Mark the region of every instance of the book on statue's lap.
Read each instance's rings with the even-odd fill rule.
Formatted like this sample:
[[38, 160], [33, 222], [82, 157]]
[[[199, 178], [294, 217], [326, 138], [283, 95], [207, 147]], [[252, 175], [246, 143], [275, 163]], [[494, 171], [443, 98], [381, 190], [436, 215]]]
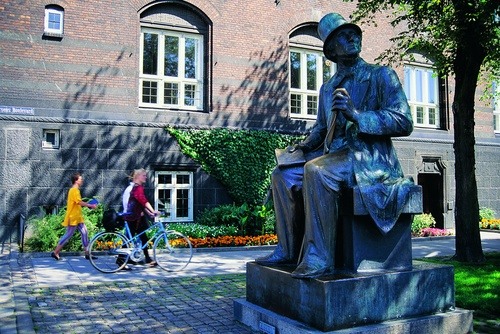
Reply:
[[281, 149], [277, 148], [275, 151], [275, 156], [278, 167], [287, 167], [304, 165], [306, 161], [303, 151], [299, 149], [294, 150], [296, 151], [291, 152], [286, 149]]

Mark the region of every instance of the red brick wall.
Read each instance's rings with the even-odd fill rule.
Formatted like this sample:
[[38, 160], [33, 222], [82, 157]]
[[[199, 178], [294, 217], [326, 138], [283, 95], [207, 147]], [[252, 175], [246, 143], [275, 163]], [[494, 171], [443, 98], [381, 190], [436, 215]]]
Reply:
[[[213, 34], [211, 38], [212, 62], [209, 66], [211, 71], [211, 101], [209, 113], [200, 113], [138, 110], [139, 31], [139, 13], [152, 4], [146, 0], [116, 1], [33, 0], [28, 4], [17, 1], [3, 1], [0, 5], [0, 29], [3, 35], [0, 39], [2, 84], [0, 98], [4, 104], [31, 107], [41, 107], [40, 114], [46, 109], [95, 112], [96, 117], [106, 118], [106, 112], [133, 116], [145, 120], [169, 122], [180, 118], [187, 123], [220, 125], [259, 126], [271, 127], [288, 123], [288, 81], [287, 65], [289, 33], [301, 24], [318, 21], [328, 12], [337, 11], [348, 18], [356, 5], [339, 1], [281, 1], [277, 6], [273, 0], [223, 1], [192, 0], [186, 2], [206, 15], [211, 21]], [[389, 23], [385, 15], [379, 14], [376, 26], [363, 26], [363, 58], [370, 63], [391, 45], [390, 38], [398, 32]], [[46, 4], [59, 4], [65, 11], [63, 40], [43, 39], [44, 8]], [[478, 113], [477, 136], [493, 137], [491, 111], [486, 107], [484, 112]], [[450, 79], [449, 99], [452, 103], [453, 83]], [[397, 72], [402, 78], [402, 67], [394, 66]]]

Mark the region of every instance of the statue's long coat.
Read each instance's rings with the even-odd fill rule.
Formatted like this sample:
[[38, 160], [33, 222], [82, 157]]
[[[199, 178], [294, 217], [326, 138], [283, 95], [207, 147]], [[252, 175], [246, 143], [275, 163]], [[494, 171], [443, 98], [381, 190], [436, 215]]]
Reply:
[[[321, 88], [317, 119], [312, 131], [305, 142], [308, 146], [323, 148], [328, 128], [332, 115], [332, 98], [334, 90], [346, 82], [356, 83], [349, 86], [348, 91], [356, 108], [360, 113], [359, 122], [355, 124], [345, 119], [341, 113], [337, 114], [335, 130], [332, 143], [327, 146], [330, 153], [347, 148], [351, 159], [356, 182], [360, 190], [364, 204], [380, 230], [385, 234], [393, 227], [408, 197], [409, 185], [414, 183], [411, 179], [404, 178], [402, 170], [392, 143], [391, 137], [410, 135], [413, 129], [410, 108], [398, 77], [390, 67], [369, 64], [360, 59], [351, 74], [337, 73], [326, 83]], [[348, 76], [355, 76], [353, 80]]]

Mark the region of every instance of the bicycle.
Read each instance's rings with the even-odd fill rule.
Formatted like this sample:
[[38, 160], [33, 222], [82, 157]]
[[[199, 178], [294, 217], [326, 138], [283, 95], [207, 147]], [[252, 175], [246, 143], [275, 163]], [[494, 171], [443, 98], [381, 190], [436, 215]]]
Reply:
[[[139, 234], [132, 236], [128, 224], [125, 220], [122, 232], [103, 231], [94, 236], [89, 244], [89, 258], [92, 265], [101, 272], [106, 273], [113, 273], [118, 271], [125, 267], [129, 261], [140, 262], [144, 260], [144, 256], [143, 249], [153, 243], [153, 259], [157, 262], [158, 266], [167, 271], [179, 271], [185, 268], [190, 262], [193, 254], [192, 245], [188, 238], [179, 232], [172, 230], [167, 230], [163, 222], [159, 221], [155, 223]], [[154, 234], [148, 240], [147, 244], [143, 245], [139, 237], [149, 231], [154, 231]]]

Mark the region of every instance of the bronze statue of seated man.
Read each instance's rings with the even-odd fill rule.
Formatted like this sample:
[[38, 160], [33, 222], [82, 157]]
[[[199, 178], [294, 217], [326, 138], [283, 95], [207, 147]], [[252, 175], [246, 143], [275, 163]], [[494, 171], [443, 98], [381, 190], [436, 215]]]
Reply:
[[367, 210], [380, 231], [385, 234], [393, 227], [401, 211], [410, 180], [404, 177], [390, 137], [409, 136], [413, 129], [412, 118], [407, 100], [398, 77], [391, 68], [367, 63], [359, 56], [361, 50], [362, 32], [358, 26], [348, 22], [338, 13], [329, 13], [321, 19], [318, 26], [318, 35], [324, 43], [323, 50], [326, 58], [337, 64], [337, 71], [320, 89], [317, 119], [308, 137], [303, 141], [286, 149], [291, 151], [303, 150], [307, 161], [303, 166], [277, 167], [272, 174], [272, 190], [275, 209], [278, 244], [273, 253], [255, 260], [258, 264], [296, 264], [303, 244], [303, 257], [291, 276], [297, 278], [314, 278], [333, 272], [334, 268], [336, 234], [339, 214], [338, 209], [340, 191], [344, 188], [358, 187]]

